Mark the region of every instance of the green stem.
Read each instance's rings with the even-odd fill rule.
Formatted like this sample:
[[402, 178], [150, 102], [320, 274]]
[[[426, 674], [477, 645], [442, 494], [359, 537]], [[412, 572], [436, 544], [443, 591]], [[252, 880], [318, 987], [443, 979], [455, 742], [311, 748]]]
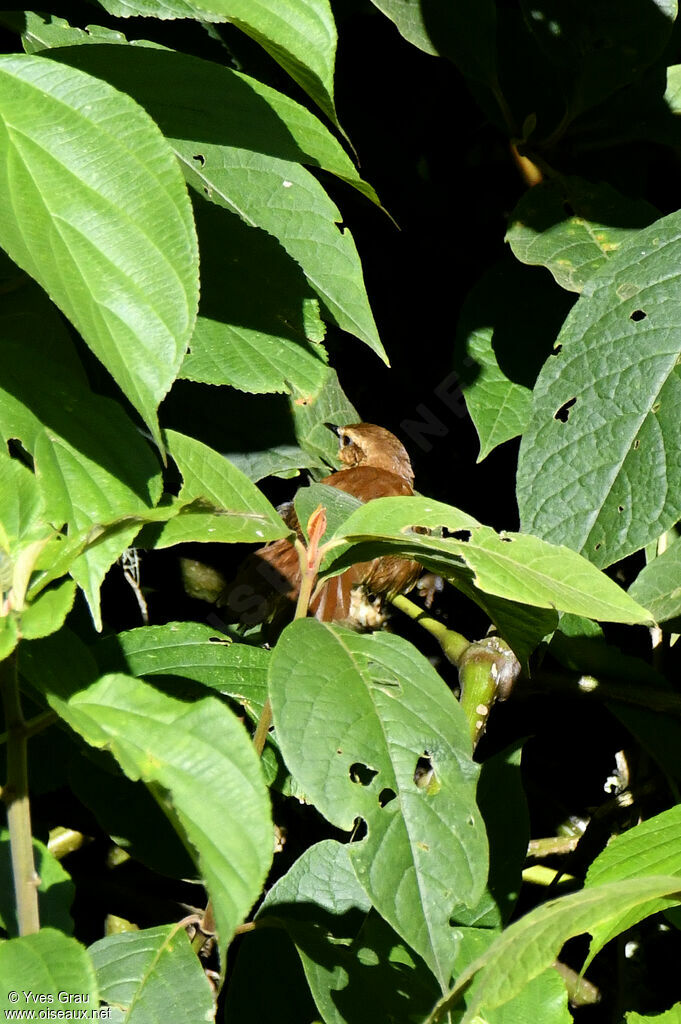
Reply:
[[490, 710], [497, 694], [498, 678], [495, 654], [482, 645], [472, 644], [467, 648], [466, 655], [459, 667], [459, 678], [461, 689], [460, 703], [465, 712], [474, 749], [484, 732]]
[[399, 595], [390, 599], [393, 606], [397, 608], [415, 621], [438, 640], [447, 659], [455, 665], [458, 665], [460, 659], [465, 650], [470, 646], [470, 641], [460, 634], [448, 628], [403, 595]]
[[[59, 716], [53, 710], [47, 710], [24, 722], [23, 728], [23, 732], [26, 738], [29, 739], [43, 731], [57, 721]], [[9, 733], [6, 731], [0, 734], [0, 747], [8, 742]]]
[[22, 712], [17, 674], [16, 651], [0, 664], [0, 686], [7, 730], [7, 780], [2, 792], [3, 799], [6, 803], [18, 927], [21, 936], [39, 931], [38, 899], [37, 890], [40, 883], [34, 864], [28, 788], [26, 724]]

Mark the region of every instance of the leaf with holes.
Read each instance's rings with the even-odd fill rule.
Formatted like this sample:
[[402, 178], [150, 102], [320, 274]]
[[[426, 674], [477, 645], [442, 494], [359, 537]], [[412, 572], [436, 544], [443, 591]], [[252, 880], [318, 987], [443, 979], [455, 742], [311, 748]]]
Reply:
[[[620, 587], [573, 550], [524, 534], [506, 532], [499, 534], [491, 528], [482, 525], [460, 510], [420, 496], [378, 498], [360, 507], [337, 529], [336, 536], [354, 542], [379, 541], [384, 552], [395, 551], [413, 558], [432, 570], [456, 581], [457, 577], [490, 595], [536, 607], [555, 609], [606, 621], [652, 623], [651, 614], [639, 605]], [[362, 560], [380, 553], [368, 544], [360, 553], [352, 548], [331, 564], [336, 574], [354, 560]]]
[[512, 213], [506, 239], [517, 258], [524, 263], [547, 267], [558, 283], [568, 290], [581, 292], [586, 281], [630, 238], [640, 229], [647, 226], [659, 217], [659, 211], [646, 201], [629, 199], [605, 183], [594, 184], [571, 176], [544, 182], [526, 192]]
[[470, 740], [463, 710], [425, 658], [407, 642], [389, 634], [364, 635], [309, 619], [295, 621], [284, 631], [270, 659], [269, 683], [276, 733], [287, 767], [320, 812], [338, 827], [349, 831], [359, 816], [369, 832], [363, 840], [350, 845], [349, 853], [356, 875], [377, 910], [424, 959], [443, 986], [449, 981], [456, 944], [449, 918], [457, 903], [475, 904], [486, 880], [487, 852], [484, 828], [474, 800], [477, 769], [470, 757]]
[[67, 66], [28, 55], [0, 56], [0, 197], [5, 213], [0, 224], [0, 243], [14, 261], [39, 282], [76, 327], [143, 418], [160, 445], [157, 408], [176, 377], [195, 322], [198, 299], [198, 251], [189, 200], [171, 150], [148, 114], [127, 97], [103, 82]]
[[681, 517], [681, 422], [677, 413], [681, 394], [681, 322], [676, 314], [681, 262], [681, 214], [675, 213], [638, 232], [590, 279], [559, 335], [556, 353], [549, 358], [537, 380], [530, 423], [521, 445], [516, 491], [524, 529], [556, 544], [567, 544], [600, 566], [607, 566], [653, 541]]
[[351, 233], [342, 225], [341, 212], [303, 163], [328, 169], [367, 193], [352, 164], [322, 125], [293, 102], [243, 76], [212, 63], [170, 51], [128, 46], [80, 46], [47, 53], [100, 77], [135, 98], [157, 122], [176, 154], [187, 181], [201, 197], [238, 215], [247, 225], [259, 227], [277, 240], [288, 255], [299, 265], [309, 284], [338, 327], [357, 336], [385, 360], [385, 355], [367, 299], [359, 257]]

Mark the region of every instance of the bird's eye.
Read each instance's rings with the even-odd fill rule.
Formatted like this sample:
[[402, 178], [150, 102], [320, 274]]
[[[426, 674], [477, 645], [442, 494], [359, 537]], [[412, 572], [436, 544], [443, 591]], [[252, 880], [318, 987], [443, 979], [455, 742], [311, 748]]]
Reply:
[[350, 436], [346, 434], [342, 434], [339, 439], [341, 447], [346, 447], [352, 443]]

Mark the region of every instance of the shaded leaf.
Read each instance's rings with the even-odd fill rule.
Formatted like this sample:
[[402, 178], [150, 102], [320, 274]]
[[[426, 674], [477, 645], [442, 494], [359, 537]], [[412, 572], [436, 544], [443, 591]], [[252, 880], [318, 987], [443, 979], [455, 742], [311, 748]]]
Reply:
[[296, 946], [312, 993], [323, 1020], [329, 1024], [362, 1024], [369, 1019], [409, 1023], [419, 1014], [425, 1014], [439, 994], [435, 981], [420, 959], [416, 959], [385, 922], [371, 908], [365, 892], [357, 880], [349, 854], [349, 847], [328, 839], [308, 849], [270, 890], [258, 912], [258, 918], [266, 919], [271, 914], [286, 927]]
[[681, 539], [677, 539], [661, 554], [649, 562], [641, 571], [629, 589], [629, 593], [633, 598], [646, 606], [658, 623], [666, 623], [681, 616]]

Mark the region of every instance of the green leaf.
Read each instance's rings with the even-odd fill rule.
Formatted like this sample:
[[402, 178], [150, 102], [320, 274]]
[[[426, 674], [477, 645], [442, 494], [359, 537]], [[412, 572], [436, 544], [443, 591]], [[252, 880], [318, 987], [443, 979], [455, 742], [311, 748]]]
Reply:
[[335, 22], [328, 0], [246, 0], [200, 0], [200, 4], [187, 0], [99, 0], [106, 11], [117, 17], [193, 18], [209, 21], [229, 21], [261, 45], [288, 73], [317, 104], [334, 124], [338, 125], [333, 96], [333, 76], [337, 38]]
[[328, 474], [328, 469], [318, 456], [306, 452], [302, 447], [295, 445], [281, 445], [276, 447], [246, 452], [230, 452], [227, 456], [230, 462], [238, 468], [255, 483], [269, 476], [299, 476], [298, 470], [307, 468], [322, 470]]
[[170, 676], [193, 680], [240, 702], [253, 720], [258, 718], [267, 697], [267, 675], [270, 653], [263, 649], [233, 642], [208, 625], [192, 622], [176, 622], [158, 626], [141, 627], [120, 633], [97, 643], [94, 653], [103, 672], [126, 672], [137, 677]]
[[677, 1003], [665, 1012], [651, 1016], [630, 1012], [626, 1014], [626, 1024], [681, 1024], [681, 1003]]
[[247, 225], [259, 227], [277, 239], [290, 258], [300, 266], [311, 287], [340, 328], [354, 334], [385, 359], [366, 294], [359, 257], [350, 232], [342, 226], [341, 212], [302, 162], [327, 169], [367, 193], [351, 162], [323, 126], [296, 104], [247, 77], [207, 61], [164, 50], [117, 46], [81, 46], [52, 51], [48, 54], [98, 76], [134, 97], [154, 118], [176, 153], [188, 183], [203, 197], [241, 217]]
[[54, 636], [24, 646], [20, 669], [64, 721], [94, 747], [109, 749], [129, 778], [144, 781], [190, 849], [194, 850], [213, 903], [221, 944], [225, 946], [259, 894], [272, 858], [271, 821], [268, 796], [260, 766], [245, 728], [221, 701], [212, 695], [188, 702], [163, 692], [161, 688], [119, 673], [100, 677], [88, 651], [63, 630]]
[[602, 270], [590, 278], [558, 338], [559, 350], [548, 359], [535, 388], [532, 418], [520, 448], [517, 491], [523, 529], [554, 543], [565, 544], [582, 552], [597, 565], [606, 566], [641, 548], [676, 522], [681, 514], [681, 468], [674, 454], [681, 445], [681, 424], [676, 410], [680, 379], [681, 334], [672, 311], [677, 298], [681, 247], [681, 214], [675, 213], [660, 220], [623, 245]]
[[184, 478], [178, 500], [185, 505], [176, 517], [161, 527], [154, 547], [161, 548], [188, 541], [233, 543], [266, 541], [285, 536], [290, 532], [279, 515], [263, 495], [247, 477], [211, 448], [196, 440], [169, 429], [166, 434], [168, 449]]
[[5, 441], [16, 437], [33, 457], [37, 481], [46, 505], [45, 518], [59, 529], [66, 523], [70, 537], [48, 544], [49, 563], [59, 576], [70, 570], [85, 592], [97, 626], [99, 622], [99, 588], [105, 573], [138, 532], [139, 524], [130, 524], [114, 536], [106, 537], [75, 561], [92, 527], [147, 513], [160, 497], [162, 483], [158, 463], [148, 444], [117, 402], [93, 393], [63, 321], [42, 290], [26, 278], [18, 288], [4, 296], [0, 322], [4, 357], [0, 364], [0, 435]]
[[492, 0], [462, 0], [456, 3], [440, 3], [435, 0], [372, 0], [375, 6], [394, 22], [401, 35], [424, 52], [450, 57], [466, 76], [482, 82], [491, 83], [496, 82], [496, 17], [495, 6]]
[[360, 499], [339, 489], [326, 484], [318, 483], [313, 483], [308, 486], [299, 488], [295, 495], [294, 506], [305, 537], [308, 538], [307, 525], [312, 514], [320, 504], [326, 510], [327, 528], [321, 543], [340, 529], [342, 525], [348, 518], [362, 503]]
[[44, 591], [21, 613], [20, 622], [20, 630], [22, 638], [26, 640], [37, 639], [48, 635], [60, 629], [72, 607], [75, 596], [75, 583], [70, 580], [65, 580], [60, 584]]
[[475, 976], [474, 987], [467, 999], [467, 1010], [460, 1024], [473, 1024], [477, 1014], [488, 1012], [510, 1001], [529, 982], [553, 963], [564, 943], [571, 938], [638, 907], [638, 920], [645, 916], [650, 899], [663, 898], [665, 907], [681, 903], [680, 879], [666, 876], [641, 876], [636, 879], [616, 882], [588, 889], [549, 901], [529, 913], [506, 929], [483, 954], [465, 969], [448, 995], [444, 997], [427, 1019], [427, 1024], [442, 1020], [448, 1009], [456, 1004], [464, 990]]
[[101, 828], [110, 836], [114, 843], [130, 856], [155, 872], [168, 877], [189, 880], [197, 879], [197, 870], [191, 856], [174, 827], [147, 787], [140, 781], [134, 782], [122, 774], [114, 758], [106, 752], [89, 748], [84, 752], [81, 744], [69, 759], [67, 783], [74, 795], [91, 813]]
[[[40, 1010], [45, 1008], [32, 997], [42, 994], [58, 1007], [59, 992], [72, 998], [71, 1010], [87, 1007], [90, 1011], [99, 1008], [99, 997], [94, 968], [86, 950], [76, 940], [48, 927], [35, 934], [9, 940], [0, 944], [0, 976], [4, 988], [0, 996], [0, 1005], [4, 1011], [34, 1011], [36, 1019]], [[10, 992], [18, 993], [19, 999], [13, 1002], [9, 997]]]
[[[421, 497], [378, 498], [362, 506], [342, 524], [338, 534], [353, 541], [363, 541], [372, 537], [389, 543], [390, 549], [412, 557], [445, 576], [462, 577], [468, 583], [472, 571], [474, 585], [485, 593], [541, 608], [552, 608], [606, 621], [651, 622], [651, 615], [611, 580], [571, 549], [546, 543], [537, 537], [516, 533], [497, 533], [456, 508]], [[449, 535], [439, 536], [415, 531], [428, 530], [435, 532], [443, 528]]]
[[70, 25], [68, 21], [55, 15], [43, 15], [29, 11], [19, 13], [13, 12], [3, 12], [2, 21], [16, 32], [20, 32], [25, 52], [31, 54], [39, 52], [46, 48], [85, 44], [95, 44], [99, 42], [116, 43], [126, 43], [127, 41], [123, 33], [102, 26], [90, 25], [84, 30]]
[[516, 745], [489, 758], [483, 763], [477, 793], [477, 801], [485, 823], [490, 850], [490, 865], [487, 887], [477, 905], [470, 909], [459, 908], [456, 914], [456, 924], [500, 930], [510, 916], [517, 901], [522, 881], [522, 871], [527, 855], [529, 836], [529, 822], [527, 804], [520, 774], [521, 744]]
[[[541, 272], [520, 266], [514, 260], [507, 260], [492, 267], [472, 289], [465, 301], [457, 327], [455, 369], [466, 406], [480, 438], [479, 463], [500, 444], [521, 434], [530, 418], [533, 386], [571, 304], [571, 299], [563, 293]], [[453, 393], [448, 402], [451, 408], [456, 397]]]
[[516, 257], [524, 263], [547, 267], [560, 286], [571, 291], [581, 292], [587, 280], [628, 240], [659, 217], [659, 211], [646, 201], [629, 199], [606, 183], [593, 183], [575, 177], [547, 180], [527, 191], [512, 213], [506, 237]]
[[306, 450], [319, 456], [333, 465], [338, 465], [338, 439], [328, 427], [328, 423], [338, 426], [348, 425], [359, 422], [361, 418], [342, 390], [335, 370], [328, 368], [322, 385], [315, 393], [297, 397], [291, 401], [296, 436], [299, 442]]
[[[655, 874], [681, 875], [681, 805], [677, 805], [613, 838], [608, 845], [591, 864], [585, 880], [585, 889], [617, 881]], [[669, 905], [664, 899], [650, 900], [644, 915], [636, 908], [591, 930], [592, 940], [585, 969], [600, 950], [611, 938], [635, 924], [644, 916], [649, 916]]]
[[[75, 893], [75, 888], [70, 876], [42, 842], [34, 838], [33, 843], [34, 862], [40, 879], [38, 891], [39, 917], [42, 928], [53, 928], [70, 935], [73, 931], [73, 922], [70, 911]], [[0, 833], [0, 923], [12, 938], [18, 935], [12, 871], [9, 832], [4, 828]], [[6, 983], [6, 978], [2, 975], [2, 981]]]
[[681, 616], [681, 539], [677, 539], [661, 554], [649, 562], [640, 573], [629, 589], [630, 595], [650, 610], [656, 622], [663, 623]]
[[485, 1012], [485, 1024], [525, 1024], [532, 1021], [541, 1020], [542, 1024], [573, 1024], [574, 1018], [568, 1006], [568, 999], [565, 985], [557, 971], [552, 966], [527, 983], [519, 993], [509, 1002], [494, 1010]]
[[44, 502], [38, 482], [32, 472], [18, 461], [9, 457], [5, 451], [0, 450], [0, 469], [3, 485], [0, 491], [0, 549], [7, 553], [15, 553], [20, 541], [26, 543], [48, 535], [52, 531], [46, 526]]
[[420, 959], [415, 958], [390, 928], [371, 908], [365, 892], [358, 882], [350, 859], [348, 846], [327, 839], [307, 850], [269, 891], [257, 915], [263, 921], [270, 915], [284, 924], [295, 944], [319, 1012], [326, 1024], [362, 1024], [368, 1020], [388, 1020], [405, 1024], [426, 1013], [438, 995], [437, 985]]
[[28, 55], [5, 55], [0, 58], [0, 149], [3, 171], [0, 177], [0, 198], [7, 213], [0, 226], [0, 243], [20, 266], [35, 278], [72, 322], [142, 416], [160, 445], [156, 409], [175, 378], [194, 326], [198, 297], [198, 263], [197, 246], [189, 202], [171, 151], [150, 117], [126, 96], [75, 69]]
[[201, 254], [201, 301], [197, 325], [180, 372], [182, 378], [215, 385], [226, 384], [255, 394], [280, 391], [308, 393], [320, 389], [325, 376], [327, 355], [322, 343], [325, 327], [319, 316], [319, 302], [298, 265], [293, 262], [275, 238], [249, 225], [232, 213], [197, 199], [195, 204]]
[[4, 660], [10, 655], [17, 645], [19, 640], [19, 630], [17, 621], [14, 616], [0, 616], [0, 661]]
[[[319, 811], [339, 828], [350, 830], [357, 817], [364, 819], [369, 835], [348, 850], [356, 875], [376, 909], [423, 958], [444, 986], [448, 982], [455, 950], [450, 918], [457, 903], [472, 904], [479, 898], [486, 876], [486, 840], [474, 797], [477, 770], [470, 758], [470, 741], [463, 711], [425, 658], [400, 637], [376, 633], [368, 637], [310, 619], [295, 621], [285, 629], [270, 659], [270, 693], [277, 738], [287, 766]], [[413, 775], [422, 759], [428, 760], [435, 772], [431, 786], [418, 787]]]
[[96, 972], [102, 1000], [124, 1009], [126, 1024], [147, 1024], [167, 1020], [170, 1006], [174, 1015], [187, 1020], [210, 1022], [214, 1020], [213, 993], [200, 962], [190, 946], [185, 929], [175, 924], [109, 936], [94, 943], [89, 950]]

